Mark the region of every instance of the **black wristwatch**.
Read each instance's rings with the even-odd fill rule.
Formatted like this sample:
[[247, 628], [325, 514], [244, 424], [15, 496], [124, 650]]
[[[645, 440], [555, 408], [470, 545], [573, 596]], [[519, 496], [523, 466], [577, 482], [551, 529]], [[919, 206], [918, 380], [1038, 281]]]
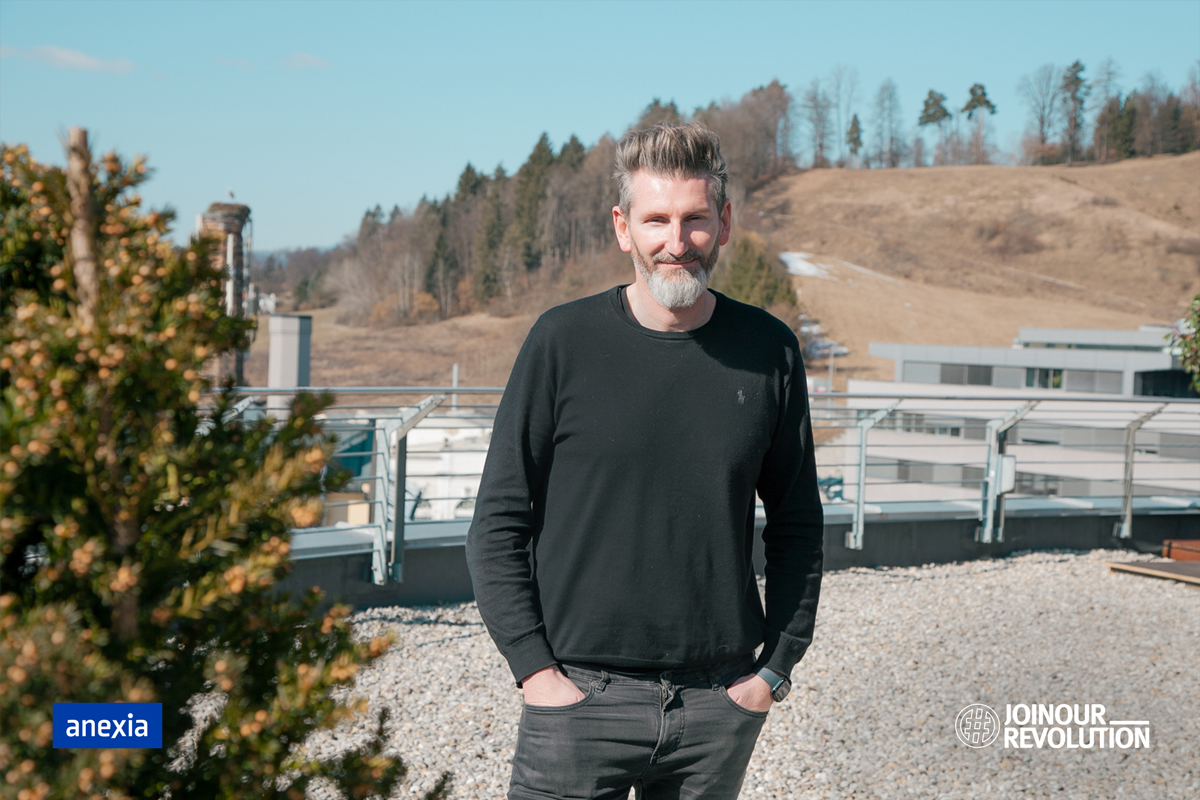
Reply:
[[766, 681], [770, 688], [772, 697], [775, 702], [781, 702], [787, 697], [791, 689], [791, 683], [788, 678], [777, 673], [769, 668], [764, 667], [759, 669], [756, 673], [759, 677]]

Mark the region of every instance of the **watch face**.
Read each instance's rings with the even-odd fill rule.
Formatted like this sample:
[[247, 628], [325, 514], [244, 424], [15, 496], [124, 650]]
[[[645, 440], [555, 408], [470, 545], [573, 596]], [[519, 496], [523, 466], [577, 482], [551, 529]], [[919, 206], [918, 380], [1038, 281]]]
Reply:
[[791, 685], [790, 681], [785, 679], [777, 688], [772, 691], [772, 697], [775, 702], [781, 702], [787, 697], [791, 689]]

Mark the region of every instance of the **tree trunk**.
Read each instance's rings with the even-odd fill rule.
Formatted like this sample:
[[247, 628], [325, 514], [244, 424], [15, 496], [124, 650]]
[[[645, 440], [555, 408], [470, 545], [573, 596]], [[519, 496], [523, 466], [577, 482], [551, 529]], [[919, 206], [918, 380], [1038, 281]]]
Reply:
[[[69, 129], [67, 153], [68, 158], [67, 185], [71, 203], [72, 222], [70, 246], [78, 296], [78, 311], [84, 331], [94, 330], [98, 312], [99, 280], [93, 238], [96, 216], [91, 185], [91, 157], [86, 129], [75, 127]], [[119, 640], [130, 641], [136, 637], [138, 625], [138, 607], [136, 590], [130, 589], [113, 600], [113, 628]], [[109, 398], [102, 396], [100, 412], [100, 439], [106, 450], [106, 467], [111, 481], [120, 487], [123, 472], [117, 454], [119, 445], [114, 441]], [[138, 523], [120, 503], [109, 505], [109, 511], [115, 511], [116, 534], [112, 550], [118, 555], [125, 555], [137, 541]]]
[[91, 156], [88, 146], [87, 131], [82, 128], [74, 127], [69, 129], [67, 154], [68, 158], [67, 184], [71, 202], [72, 224], [70, 237], [73, 266], [78, 296], [78, 309], [81, 320], [85, 327], [90, 328], [94, 325], [99, 292], [97, 266], [92, 237], [95, 225], [95, 212], [91, 188], [90, 164]]
[[985, 164], [983, 134], [982, 132], [983, 122], [983, 117], [982, 112], [979, 115], [977, 127], [977, 139], [976, 144], [978, 151], [978, 164], [981, 165]]

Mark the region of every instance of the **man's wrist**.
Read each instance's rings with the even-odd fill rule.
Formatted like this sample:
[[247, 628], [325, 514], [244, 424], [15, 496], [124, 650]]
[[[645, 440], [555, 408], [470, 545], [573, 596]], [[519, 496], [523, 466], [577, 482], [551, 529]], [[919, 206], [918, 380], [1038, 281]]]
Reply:
[[549, 671], [561, 671], [557, 663], [555, 663], [540, 668], [522, 678], [518, 682], [518, 686], [523, 689], [525, 682], [536, 678]]
[[791, 685], [788, 677], [779, 673], [772, 669], [764, 666], [756, 670], [755, 674], [767, 683], [771, 691], [772, 699], [776, 702], [780, 702], [787, 696], [790, 691]]

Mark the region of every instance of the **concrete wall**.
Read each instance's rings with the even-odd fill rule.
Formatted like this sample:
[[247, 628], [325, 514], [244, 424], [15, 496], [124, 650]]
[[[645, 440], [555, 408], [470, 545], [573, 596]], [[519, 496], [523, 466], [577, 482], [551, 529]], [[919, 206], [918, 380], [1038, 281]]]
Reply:
[[473, 592], [466, 564], [464, 546], [454, 546], [419, 548], [406, 551], [404, 557], [404, 582], [378, 586], [372, 583], [370, 573], [371, 553], [359, 554], [343, 557], [317, 558], [294, 562], [290, 573], [278, 588], [298, 595], [306, 592], [313, 586], [318, 586], [324, 591], [326, 602], [341, 601], [360, 608], [394, 605], [413, 606], [463, 602], [473, 599]]
[[[1123, 547], [1112, 535], [1117, 517], [1109, 515], [1037, 517], [1010, 517], [1005, 521], [1004, 543], [982, 544], [974, 540], [977, 520], [950, 520], [867, 523], [862, 550], [849, 550], [844, 547], [844, 533], [850, 526], [827, 526], [825, 533], [825, 568], [829, 570], [851, 567], [906, 567], [934, 563], [947, 563], [1003, 556], [1021, 550], [1069, 549], [1084, 550]], [[1161, 545], [1165, 539], [1200, 539], [1200, 517], [1193, 515], [1147, 515], [1134, 517], [1134, 536], [1138, 545]]]

